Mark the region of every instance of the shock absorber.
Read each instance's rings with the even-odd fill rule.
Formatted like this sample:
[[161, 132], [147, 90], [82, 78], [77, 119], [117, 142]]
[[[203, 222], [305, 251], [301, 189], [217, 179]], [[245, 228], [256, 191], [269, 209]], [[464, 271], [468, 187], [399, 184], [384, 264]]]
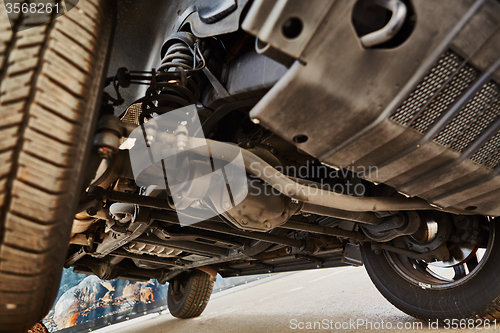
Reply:
[[[161, 53], [162, 60], [158, 69], [153, 73], [152, 78], [151, 85], [148, 89], [145, 96], [142, 101], [142, 113], [139, 121], [143, 123], [145, 118], [154, 113], [161, 114], [186, 106], [197, 103], [200, 97], [203, 79], [200, 72], [205, 66], [205, 60], [200, 49], [199, 40], [192, 34], [188, 32], [177, 32], [169, 37], [162, 46]], [[166, 73], [176, 73], [178, 74], [176, 79], [163, 80], [161, 75]]]

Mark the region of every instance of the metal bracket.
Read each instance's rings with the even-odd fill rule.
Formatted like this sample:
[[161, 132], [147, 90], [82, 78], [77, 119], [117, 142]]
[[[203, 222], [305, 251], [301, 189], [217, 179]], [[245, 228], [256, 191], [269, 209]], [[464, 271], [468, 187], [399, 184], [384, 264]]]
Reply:
[[347, 243], [345, 247], [342, 260], [341, 261], [348, 264], [355, 266], [363, 266], [363, 261], [359, 244], [357, 244]]
[[108, 233], [104, 238], [97, 248], [95, 252], [90, 254], [94, 257], [98, 258], [102, 258], [136, 238], [143, 234], [150, 226], [155, 221], [149, 217], [150, 213], [149, 209], [145, 208], [139, 208], [133, 219], [128, 226], [126, 233], [118, 234]]
[[297, 259], [301, 259], [309, 261], [315, 263], [317, 268], [322, 268], [324, 263], [324, 261], [320, 258], [308, 255], [302, 254], [296, 254], [295, 257]]
[[[331, 8], [335, 1], [313, 0], [308, 1], [286, 0], [275, 1], [261, 0], [256, 0], [252, 5], [242, 25], [243, 30], [257, 36], [260, 42], [269, 44], [274, 48], [295, 58], [299, 58], [302, 52]], [[294, 22], [297, 26], [296, 29], [297, 35], [290, 37], [283, 33], [284, 27]]]
[[263, 263], [259, 261], [252, 261], [251, 260], [250, 265], [259, 266], [267, 270], [268, 273], [273, 273], [275, 268], [274, 267], [274, 266], [269, 264]]

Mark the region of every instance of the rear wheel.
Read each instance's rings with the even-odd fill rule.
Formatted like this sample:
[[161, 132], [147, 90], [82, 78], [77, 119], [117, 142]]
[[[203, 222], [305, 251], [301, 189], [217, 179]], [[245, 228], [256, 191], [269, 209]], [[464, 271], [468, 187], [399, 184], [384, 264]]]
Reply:
[[203, 272], [195, 269], [194, 271], [181, 274], [169, 282], [168, 293], [168, 298], [167, 300], [170, 313], [175, 317], [185, 319], [199, 316], [204, 310], [207, 305], [213, 289], [213, 283], [209, 274]]
[[[57, 292], [68, 243], [71, 225], [82, 177], [84, 160], [91, 143], [90, 137], [100, 101], [100, 97], [113, 21], [105, 0], [81, 0], [74, 9], [52, 21], [38, 13], [21, 13], [11, 28], [3, 2], [0, 0], [0, 230], [0, 329], [9, 333], [24, 331], [43, 318], [50, 309]], [[66, 5], [70, 4], [72, 0], [66, 0]]]
[[[408, 314], [417, 318], [426, 320], [433, 319], [452, 319], [477, 318], [493, 320], [500, 317], [500, 230], [494, 221], [485, 218], [480, 221], [479, 227], [483, 236], [481, 241], [469, 243], [465, 242], [454, 242], [450, 239], [446, 244], [451, 254], [450, 260], [437, 262], [427, 262], [410, 258], [398, 253], [386, 251], [376, 254], [371, 248], [368, 242], [363, 248], [363, 258], [368, 274], [377, 288], [385, 298], [398, 308]], [[405, 242], [400, 239], [395, 239], [393, 246], [404, 247]]]

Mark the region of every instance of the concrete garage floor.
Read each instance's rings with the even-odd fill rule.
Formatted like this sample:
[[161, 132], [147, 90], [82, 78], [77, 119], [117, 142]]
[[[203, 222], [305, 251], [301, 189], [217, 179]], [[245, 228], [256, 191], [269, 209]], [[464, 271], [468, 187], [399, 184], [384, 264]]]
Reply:
[[[385, 332], [389, 331], [422, 332], [449, 332], [454, 330], [438, 329], [429, 329], [427, 322], [418, 321], [395, 308], [381, 296], [374, 286], [363, 268], [343, 267], [344, 268], [325, 269], [286, 274], [282, 277], [274, 277], [214, 294], [205, 311], [200, 317], [188, 320], [181, 320], [174, 318], [169, 314], [162, 315], [136, 323], [120, 324], [119, 328], [108, 327], [100, 331], [101, 333], [113, 331], [123, 333], [145, 332], [149, 333], [200, 332], [206, 333], [245, 332], [306, 332], [310, 331], [341, 332]], [[325, 324], [324, 328], [309, 329], [307, 322], [319, 322]], [[471, 332], [496, 331], [492, 326], [489, 330], [465, 330]]]

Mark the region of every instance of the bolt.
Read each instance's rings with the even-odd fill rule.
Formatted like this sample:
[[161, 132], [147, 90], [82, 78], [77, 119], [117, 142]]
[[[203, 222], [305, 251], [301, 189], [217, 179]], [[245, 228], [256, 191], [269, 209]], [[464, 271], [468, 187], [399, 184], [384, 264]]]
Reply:
[[223, 207], [226, 211], [227, 210], [231, 209], [231, 204], [229, 202], [225, 202], [223, 205]]
[[87, 241], [89, 246], [93, 246], [95, 239], [94, 235], [92, 234], [91, 233], [88, 237]]
[[177, 143], [177, 147], [178, 151], [184, 151], [187, 145], [187, 143], [185, 141], [181, 140], [180, 139]]
[[108, 159], [112, 157], [112, 150], [110, 148], [104, 147], [99, 147], [98, 149], [98, 153], [100, 157], [104, 159]]
[[241, 222], [242, 225], [247, 225], [248, 224], [248, 220], [246, 219], [242, 219]]
[[412, 243], [408, 243], [407, 246], [409, 249], [413, 248], [413, 244]]
[[271, 228], [272, 226], [272, 224], [268, 222], [266, 222], [265, 225], [266, 228]]
[[381, 252], [380, 250], [374, 250], [374, 253], [378, 255], [382, 253]]
[[430, 248], [427, 247], [423, 250], [426, 252], [430, 252]]

